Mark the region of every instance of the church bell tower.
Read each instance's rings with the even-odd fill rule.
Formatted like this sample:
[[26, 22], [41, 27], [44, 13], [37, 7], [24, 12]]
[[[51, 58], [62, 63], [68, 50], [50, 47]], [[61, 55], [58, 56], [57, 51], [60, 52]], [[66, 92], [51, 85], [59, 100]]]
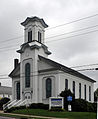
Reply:
[[23, 22], [20, 24], [24, 26], [24, 42], [21, 46], [20, 50], [16, 51], [19, 53], [20, 53], [20, 77], [21, 93], [21, 99], [29, 99], [31, 102], [36, 103], [37, 103], [39, 99], [38, 98], [39, 93], [38, 88], [38, 79], [39, 81], [38, 74], [38, 67], [39, 55], [47, 58], [51, 53], [52, 52], [48, 51], [48, 47], [44, 44], [45, 40], [44, 42], [45, 27], [46, 29], [48, 26], [44, 21], [44, 20], [39, 18], [35, 16], [36, 17], [27, 17], [27, 19]]

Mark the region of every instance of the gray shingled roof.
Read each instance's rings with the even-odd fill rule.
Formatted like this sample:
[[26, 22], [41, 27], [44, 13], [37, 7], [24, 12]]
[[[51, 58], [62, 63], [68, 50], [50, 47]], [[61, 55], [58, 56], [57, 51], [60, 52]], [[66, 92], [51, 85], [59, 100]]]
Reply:
[[[76, 76], [80, 78], [82, 78], [89, 81], [95, 83], [93, 82], [97, 82], [96, 81], [89, 77], [84, 75], [85, 74], [79, 73], [79, 72], [65, 66], [61, 64], [47, 58], [43, 57], [39, 55], [39, 59], [53, 66], [54, 66], [55, 70], [60, 70], [70, 74]], [[20, 62], [17, 67], [9, 74], [10, 77], [14, 77], [15, 76], [15, 72], [17, 72], [17, 70], [20, 70]], [[39, 70], [39, 72], [40, 72], [40, 71]]]
[[39, 17], [33, 16], [35, 17], [27, 17], [27, 19], [23, 22], [20, 24], [24, 26], [28, 24], [28, 22], [32, 21], [31, 22], [37, 21], [40, 22], [43, 26], [45, 28], [49, 27], [48, 26], [43, 19], [40, 19]]
[[2, 86], [0, 86], [0, 94], [5, 94], [12, 95], [12, 87]]

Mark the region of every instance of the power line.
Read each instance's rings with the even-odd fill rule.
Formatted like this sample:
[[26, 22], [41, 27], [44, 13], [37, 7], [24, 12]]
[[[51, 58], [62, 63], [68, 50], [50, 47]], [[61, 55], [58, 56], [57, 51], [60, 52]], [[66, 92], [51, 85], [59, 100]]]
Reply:
[[[94, 14], [94, 15], [89, 16], [81, 18], [82, 19], [78, 19], [67, 23], [59, 25], [46, 29], [46, 30], [53, 29], [57, 27], [58, 27], [70, 24], [83, 20], [88, 19], [93, 17], [98, 16], [98, 14]], [[23, 36], [19, 36], [14, 38], [8, 39], [6, 41], [9, 41], [17, 39], [23, 38]], [[4, 41], [3, 39], [2, 41], [0, 41], [2, 44]]]
[[60, 36], [72, 33], [85, 30], [90, 29], [96, 27], [98, 27], [98, 25], [93, 25], [95, 26], [91, 26], [89, 27], [83, 28], [69, 32], [57, 35], [49, 37], [44, 38], [47, 39], [48, 39]]
[[[94, 70], [98, 70], [98, 68], [87, 68], [89, 69], [85, 69], [73, 70], [76, 71], [87, 71]], [[36, 76], [43, 75], [45, 74], [43, 72], [42, 74], [38, 74], [30, 75], [30, 77]], [[9, 77], [0, 77], [0, 79], [12, 79]], [[51, 73], [47, 73], [44, 75], [50, 75]], [[58, 74], [58, 72], [52, 72], [54, 73], [53, 74]], [[30, 72], [33, 73], [39, 73], [37, 71], [35, 72]], [[67, 73], [74, 72], [72, 71], [68, 71]], [[20, 76], [20, 78], [26, 77], [24, 76]], [[65, 73], [63, 72], [59, 72], [60, 73]], [[21, 73], [24, 74], [26, 73]], [[7, 75], [2, 75], [5, 76]], [[1, 74], [0, 76], [2, 76]]]
[[[57, 35], [49, 37], [44, 38], [47, 39], [48, 39], [60, 36], [72, 33], [84, 30], [89, 29], [96, 27], [98, 27], [98, 25], [93, 25], [95, 26], [91, 26], [84, 28], [83, 28], [69, 32]], [[0, 43], [8, 42], [9, 41], [17, 39], [23, 38], [23, 36], [19, 36], [14, 38], [13, 38], [5, 40], [6, 41], [2, 40], [4, 41], [0, 41]]]
[[60, 40], [64, 40], [70, 38], [79, 36], [88, 34], [96, 32], [98, 32], [98, 30], [95, 30], [91, 31], [79, 34], [70, 36], [68, 37], [63, 38], [59, 39], [57, 39], [49, 41], [49, 40], [44, 43], [50, 42], [54, 42]]
[[23, 38], [23, 36], [20, 36], [13, 38], [5, 40], [4, 42], [4, 40], [0, 41], [0, 43], [2, 43], [10, 41], [17, 39]]
[[81, 21], [87, 19], [98, 16], [98, 14], [96, 14], [89, 16], [85, 17], [75, 20], [74, 20], [70, 22], [68, 22], [64, 24], [62, 24], [49, 28], [45, 29], [48, 30], [53, 29], [59, 27], [70, 24]]
[[4, 47], [0, 47], [0, 50], [5, 49], [11, 47], [11, 48], [14, 47], [21, 45], [19, 43], [15, 45], [12, 45]]
[[[79, 34], [70, 36], [68, 37], [57, 39], [49, 41], [49, 40], [44, 43], [52, 42], [60, 40], [64, 40], [70, 38], [79, 36], [91, 33], [96, 32], [98, 32], [98, 30], [94, 30], [92, 31], [91, 31]], [[5, 48], [9, 48], [10, 47], [4, 47], [2, 48], [0, 48], [1, 49], [3, 49], [4, 48], [5, 49], [3, 51], [0, 51], [0, 52], [4, 52], [4, 51], [8, 50], [13, 50], [13, 48], [9, 49], [7, 49], [5, 50], [6, 49]], [[16, 48], [15, 46], [14, 50]], [[18, 45], [17, 44], [17, 46], [18, 46]]]
[[84, 67], [91, 66], [98, 65], [98, 63], [94, 64], [90, 64], [77, 66], [71, 67], [69, 68], [75, 68]]

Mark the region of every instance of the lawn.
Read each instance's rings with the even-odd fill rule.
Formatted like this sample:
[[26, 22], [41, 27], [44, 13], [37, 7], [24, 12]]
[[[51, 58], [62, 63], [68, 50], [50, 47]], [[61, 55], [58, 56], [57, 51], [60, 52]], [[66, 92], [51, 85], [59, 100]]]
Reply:
[[32, 115], [42, 116], [55, 117], [61, 118], [76, 119], [96, 119], [96, 115], [98, 114], [91, 112], [66, 112], [68, 111], [62, 112], [55, 112], [41, 109], [22, 109], [20, 110], [16, 110], [11, 113], [25, 114]]

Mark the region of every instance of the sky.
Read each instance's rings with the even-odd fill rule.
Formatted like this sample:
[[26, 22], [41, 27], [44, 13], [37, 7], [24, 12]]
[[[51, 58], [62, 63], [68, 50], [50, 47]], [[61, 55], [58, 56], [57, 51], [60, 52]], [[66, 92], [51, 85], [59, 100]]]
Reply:
[[[70, 67], [86, 65], [93, 64], [97, 64], [97, 65], [96, 65], [74, 68], [75, 70], [91, 68], [98, 68], [98, 0], [45, 0], [0, 0], [0, 82], [5, 86], [11, 86], [12, 84], [12, 80], [7, 77], [14, 67], [14, 59], [20, 57], [18, 53], [16, 52], [20, 47], [20, 46], [24, 41], [23, 34], [24, 36], [24, 29], [21, 25], [20, 23], [24, 21], [27, 17], [36, 16], [44, 19], [44, 21], [50, 26], [46, 29], [45, 34], [45, 43], [48, 47], [52, 54], [49, 58], [53, 59], [53, 60], [63, 64], [64, 65]], [[98, 88], [98, 74], [98, 70], [89, 70], [85, 71], [80, 72], [92, 78], [97, 81], [97, 83], [95, 83], [94, 89]], [[88, 16], [93, 16], [91, 17]], [[85, 19], [82, 18], [87, 18]], [[81, 20], [78, 19], [83, 19]], [[77, 21], [75, 22], [72, 21]]]

